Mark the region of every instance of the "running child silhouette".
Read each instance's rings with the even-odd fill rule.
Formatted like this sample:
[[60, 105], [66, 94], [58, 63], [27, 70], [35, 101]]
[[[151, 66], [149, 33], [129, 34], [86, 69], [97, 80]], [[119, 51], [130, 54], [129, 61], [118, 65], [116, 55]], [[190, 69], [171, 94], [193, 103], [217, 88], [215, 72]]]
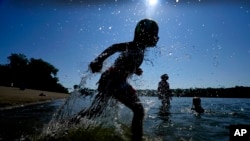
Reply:
[[85, 110], [80, 113], [81, 116], [86, 116], [90, 118], [98, 116], [102, 113], [104, 109], [108, 104], [108, 102], [111, 97], [116, 99], [123, 104], [133, 111], [133, 118], [131, 128], [132, 136], [132, 140], [141, 140], [143, 133], [143, 127], [144, 109], [137, 95], [135, 90], [127, 81], [128, 78], [134, 74], [139, 76], [144, 72], [140, 67], [144, 59], [145, 49], [149, 47], [155, 47], [159, 39], [158, 34], [159, 27], [155, 21], [148, 19], [144, 19], [139, 21], [135, 28], [133, 41], [122, 43], [114, 44], [106, 49], [96, 58], [89, 64], [92, 73], [96, 73], [101, 72], [103, 61], [118, 51], [120, 54], [111, 67], [102, 73], [100, 80], [98, 82], [98, 93], [89, 109]]

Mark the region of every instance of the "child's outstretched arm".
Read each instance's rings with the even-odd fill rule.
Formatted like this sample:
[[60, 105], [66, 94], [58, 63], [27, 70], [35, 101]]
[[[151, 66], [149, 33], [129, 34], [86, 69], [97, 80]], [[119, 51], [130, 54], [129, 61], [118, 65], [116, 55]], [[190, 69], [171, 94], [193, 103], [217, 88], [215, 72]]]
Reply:
[[115, 44], [106, 49], [96, 58], [89, 64], [90, 70], [91, 68], [92, 73], [99, 72], [101, 71], [102, 67], [102, 65], [105, 59], [106, 59], [110, 56], [117, 52], [125, 50], [124, 46], [117, 44]]

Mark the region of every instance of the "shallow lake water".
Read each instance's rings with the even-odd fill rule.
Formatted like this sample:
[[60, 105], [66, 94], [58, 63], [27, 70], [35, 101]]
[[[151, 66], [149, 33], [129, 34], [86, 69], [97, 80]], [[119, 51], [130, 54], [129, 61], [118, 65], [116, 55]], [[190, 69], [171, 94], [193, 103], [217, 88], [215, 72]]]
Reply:
[[[142, 103], [143, 103], [146, 113], [144, 123], [144, 133], [146, 138], [153, 140], [181, 140], [204, 141], [216, 141], [229, 140], [229, 126], [237, 124], [249, 124], [250, 114], [250, 99], [228, 98], [202, 98], [202, 107], [207, 111], [203, 114], [198, 115], [191, 110], [192, 98], [182, 97], [173, 97], [170, 107], [167, 112], [160, 112], [161, 103], [157, 97], [140, 97]], [[58, 117], [58, 109], [62, 108], [65, 101], [61, 100], [48, 103], [40, 104], [1, 111], [0, 118], [0, 140], [21, 140], [35, 134], [40, 134], [44, 130], [44, 126], [47, 126], [56, 112]], [[114, 108], [117, 113], [116, 118], [121, 123], [129, 127], [132, 117], [132, 112], [121, 104], [117, 103]], [[71, 114], [80, 110], [72, 109], [68, 109], [70, 112], [75, 111]], [[74, 101], [74, 104], [77, 105], [77, 102], [82, 102], [81, 100], [79, 101]], [[82, 106], [73, 106], [73, 108]]]

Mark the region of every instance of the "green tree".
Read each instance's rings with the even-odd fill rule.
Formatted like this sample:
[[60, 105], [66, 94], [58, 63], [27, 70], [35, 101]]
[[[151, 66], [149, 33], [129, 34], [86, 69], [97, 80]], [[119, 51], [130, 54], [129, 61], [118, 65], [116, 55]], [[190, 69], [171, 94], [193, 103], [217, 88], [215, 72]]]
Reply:
[[46, 89], [51, 91], [55, 85], [58, 81], [58, 78], [56, 77], [58, 70], [52, 65], [46, 62], [41, 59], [37, 59], [31, 58], [28, 67], [28, 71], [27, 71], [29, 75], [28, 74], [27, 80], [28, 78], [28, 85], [33, 88], [35, 89], [39, 89], [44, 90]]
[[56, 75], [59, 70], [49, 63], [44, 61], [41, 59], [37, 59], [31, 58], [30, 60], [23, 54], [12, 54], [8, 57], [9, 63], [9, 64], [4, 65], [0, 65], [0, 85], [9, 86], [10, 86], [12, 82], [14, 87], [20, 87], [20, 89], [24, 89], [26, 88], [42, 90], [68, 93], [68, 90], [61, 85], [57, 76]]
[[11, 82], [12, 83], [10, 79], [10, 70], [8, 65], [0, 65], [0, 85], [5, 86], [11, 86]]
[[25, 86], [27, 66], [29, 62], [29, 61], [25, 55], [23, 54], [11, 54], [8, 58], [9, 62], [8, 66], [10, 70], [10, 80], [14, 85], [16, 87], [20, 87], [22, 90]]

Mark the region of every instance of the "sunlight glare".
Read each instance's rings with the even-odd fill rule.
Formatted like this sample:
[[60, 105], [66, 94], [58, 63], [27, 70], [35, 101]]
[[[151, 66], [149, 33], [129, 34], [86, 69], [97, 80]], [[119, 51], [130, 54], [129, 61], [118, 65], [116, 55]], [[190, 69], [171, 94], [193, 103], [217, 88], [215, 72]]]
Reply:
[[159, 0], [145, 0], [144, 3], [145, 1], [146, 11], [146, 16], [148, 17], [152, 17], [156, 12], [156, 10], [159, 5]]
[[149, 5], [150, 6], [155, 6], [157, 4], [158, 0], [147, 0], [147, 2]]

